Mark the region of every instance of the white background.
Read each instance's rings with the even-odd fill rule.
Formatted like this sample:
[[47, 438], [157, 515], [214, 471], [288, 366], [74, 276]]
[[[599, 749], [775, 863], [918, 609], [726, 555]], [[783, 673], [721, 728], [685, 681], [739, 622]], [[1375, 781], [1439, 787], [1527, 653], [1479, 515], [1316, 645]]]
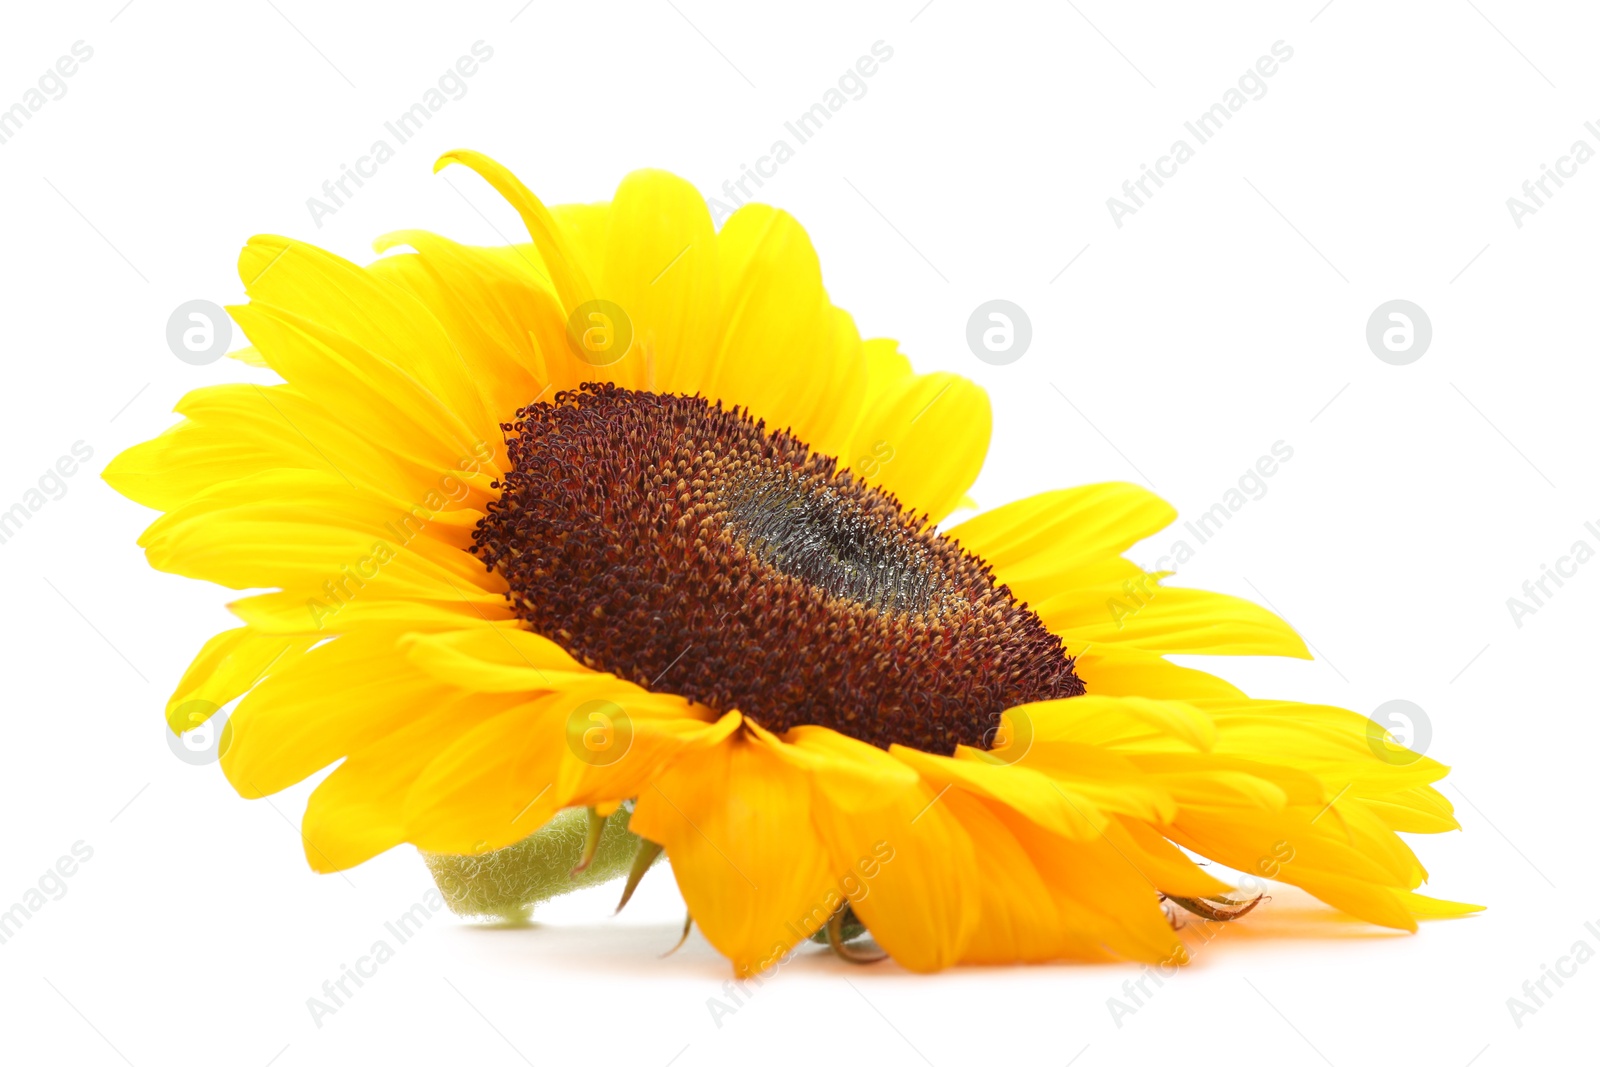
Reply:
[[[0, 750], [0, 910], [18, 901], [79, 840], [94, 854], [0, 951], [0, 1059], [91, 1064], [534, 1063], [972, 1063], [1506, 1064], [1590, 1060], [1600, 961], [1586, 965], [1518, 1028], [1505, 1002], [1600, 924], [1592, 819], [1597, 563], [1587, 565], [1517, 627], [1505, 602], [1581, 538], [1598, 548], [1593, 310], [1600, 161], [1583, 168], [1519, 229], [1505, 203], [1600, 118], [1594, 14], [1580, 5], [1349, 0], [1213, 5], [796, 4], [784, 9], [707, 2], [327, 5], [285, 0], [217, 4], [109, 0], [9, 8], [0, 45], [0, 108], [13, 104], [80, 39], [94, 55], [0, 152], [4, 366], [0, 510], [16, 502], [79, 440], [94, 456], [0, 553], [6, 728]], [[1254, 694], [1330, 701], [1365, 713], [1399, 697], [1423, 707], [1465, 832], [1417, 839], [1435, 894], [1488, 904], [1486, 914], [1401, 935], [1342, 920], [1290, 890], [1196, 953], [1196, 962], [1118, 1025], [1106, 1005], [1135, 967], [964, 968], [931, 978], [804, 953], [717, 1025], [706, 1005], [731, 972], [700, 936], [666, 960], [683, 911], [669, 877], [654, 871], [624, 918], [609, 919], [614, 886], [557, 902], [528, 930], [494, 930], [440, 915], [320, 1028], [305, 1005], [431, 885], [409, 848], [332, 877], [306, 869], [296, 828], [309, 785], [261, 802], [237, 799], [216, 769], [180, 763], [165, 742], [161, 703], [204, 638], [230, 624], [223, 591], [148, 570], [134, 540], [153, 515], [113, 494], [97, 474], [116, 452], [163, 429], [183, 391], [250, 373], [230, 361], [194, 368], [166, 349], [166, 317], [184, 300], [237, 301], [236, 249], [259, 231], [309, 239], [364, 263], [379, 233], [422, 226], [472, 244], [524, 239], [513, 214], [465, 169], [429, 173], [438, 152], [464, 145], [499, 157], [549, 202], [604, 199], [630, 168], [667, 167], [714, 195], [880, 39], [894, 57], [760, 192], [809, 227], [832, 295], [869, 336], [896, 336], [921, 369], [956, 369], [990, 390], [997, 431], [976, 497], [988, 506], [1045, 488], [1119, 478], [1151, 485], [1194, 521], [1280, 440], [1295, 455], [1174, 580], [1272, 602], [1320, 653], [1317, 661], [1208, 661]], [[304, 204], [480, 39], [495, 54], [427, 127], [319, 229]], [[1294, 58], [1136, 214], [1114, 225], [1105, 203], [1281, 39]], [[963, 338], [971, 309], [998, 296], [1027, 309], [1034, 341], [1012, 366], [980, 364]], [[1367, 316], [1395, 297], [1417, 302], [1433, 321], [1432, 347], [1408, 367], [1381, 363], [1364, 341]], [[1177, 526], [1132, 552], [1150, 566], [1182, 535]]]

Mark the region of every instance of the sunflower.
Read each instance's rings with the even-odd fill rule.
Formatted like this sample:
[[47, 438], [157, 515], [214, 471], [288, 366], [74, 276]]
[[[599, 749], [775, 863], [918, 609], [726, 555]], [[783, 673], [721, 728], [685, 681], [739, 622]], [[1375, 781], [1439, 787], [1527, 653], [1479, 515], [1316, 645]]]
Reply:
[[[985, 393], [951, 373], [916, 374], [892, 340], [862, 340], [849, 315], [831, 304], [808, 236], [785, 212], [749, 203], [718, 228], [688, 183], [658, 170], [629, 174], [610, 202], [548, 208], [494, 160], [463, 150], [440, 158], [476, 170], [519, 212], [533, 243], [482, 249], [417, 230], [386, 235], [366, 268], [284, 237], [252, 238], [238, 262], [249, 303], [229, 309], [253, 344], [235, 357], [275, 372], [282, 383], [207, 386], [182, 398], [178, 425], [117, 457], [104, 476], [122, 494], [163, 513], [140, 539], [154, 568], [253, 592], [229, 606], [243, 624], [207, 642], [169, 700], [168, 725], [182, 732], [235, 700], [222, 770], [243, 797], [271, 795], [337, 763], [310, 796], [302, 827], [306, 856], [316, 871], [343, 870], [408, 841], [431, 857], [489, 857], [588, 808], [587, 864], [603, 827], [623, 820], [639, 844], [633, 879], [663, 850], [693, 920], [742, 975], [755, 974], [848, 917], [906, 968], [1069, 958], [1181, 961], [1185, 953], [1162, 901], [1228, 917], [1247, 907], [1193, 857], [1296, 884], [1332, 906], [1389, 928], [1476, 909], [1415, 894], [1427, 873], [1397, 833], [1455, 830], [1450, 804], [1432, 787], [1446, 768], [1369, 735], [1370, 720], [1337, 707], [1252, 699], [1220, 678], [1168, 662], [1168, 654], [1310, 656], [1300, 638], [1276, 616], [1239, 598], [1164, 585], [1121, 554], [1174, 519], [1173, 509], [1143, 489], [1119, 482], [1044, 492], [941, 529], [980, 471], [992, 425]], [[1133, 592], [1138, 611], [1107, 612]]]

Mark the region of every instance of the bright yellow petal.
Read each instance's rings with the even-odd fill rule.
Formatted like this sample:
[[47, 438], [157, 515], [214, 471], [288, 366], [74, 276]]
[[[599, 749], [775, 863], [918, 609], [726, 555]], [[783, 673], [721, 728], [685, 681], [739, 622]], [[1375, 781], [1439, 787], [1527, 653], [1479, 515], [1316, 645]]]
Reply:
[[[812, 770], [814, 822], [839, 870], [860, 869], [861, 864], [875, 861], [877, 873], [865, 895], [853, 901], [853, 907], [879, 944], [899, 963], [912, 971], [936, 971], [960, 960], [981, 917], [980, 881], [974, 845], [967, 831], [940, 797], [940, 789], [922, 780], [906, 782], [904, 764], [878, 749], [875, 756], [847, 746], [836, 747], [820, 735], [800, 738], [792, 747], [839, 760], [837, 771]], [[862, 807], [861, 776], [875, 774], [883, 781], [878, 805]], [[831, 785], [826, 781], [835, 773], [844, 781]]]
[[[425, 231], [409, 230], [388, 234], [374, 243], [380, 253], [407, 244], [416, 252], [383, 256], [367, 269], [411, 291], [444, 326], [479, 391], [484, 411], [497, 422], [507, 420], [515, 411], [553, 392], [543, 352], [564, 342], [565, 317], [551, 292], [531, 277], [532, 265], [509, 262], [491, 250], [466, 247]], [[489, 439], [498, 449], [502, 438], [497, 426]]]
[[246, 626], [220, 633], [209, 640], [192, 662], [167, 703], [166, 712], [169, 726], [178, 733], [192, 729], [207, 719], [217, 709], [245, 693], [270, 671], [287, 669], [319, 639], [313, 636], [285, 636], [257, 632]]
[[244, 698], [231, 716], [232, 742], [220, 761], [224, 772], [241, 796], [260, 797], [286, 788], [345, 756], [376, 741], [423, 715], [452, 695], [451, 687], [407, 668], [397, 648], [397, 633], [369, 631], [341, 637], [318, 647], [267, 678]]
[[1205, 591], [1161, 586], [1148, 600], [1124, 617], [1108, 610], [1105, 590], [1067, 592], [1035, 605], [1034, 610], [1052, 632], [1062, 635], [1070, 647], [1082, 648], [1092, 643], [1162, 654], [1273, 655], [1312, 659], [1303, 641], [1280, 617], [1244, 599]]
[[[1079, 843], [1058, 837], [1008, 806], [991, 804], [988, 809], [1011, 833], [1032, 859], [1058, 907], [1060, 930], [1076, 939], [1084, 932], [1121, 958], [1153, 962], [1183, 962], [1187, 955], [1160, 909], [1155, 885], [1105, 836]], [[1067, 942], [1056, 955], [1069, 955], [1072, 942]]]
[[[341, 421], [365, 441], [426, 472], [449, 473], [459, 469], [462, 462], [480, 454], [493, 433], [480, 424], [475, 427], [447, 407], [405, 370], [303, 314], [264, 303], [254, 302], [227, 309], [279, 374], [302, 393], [337, 411]], [[245, 272], [258, 266], [248, 249], [242, 260]]]
[[460, 163], [479, 174], [517, 211], [542, 257], [546, 272], [564, 310], [568, 312], [594, 297], [593, 284], [581, 258], [575, 254], [567, 234], [537, 197], [533, 195], [519, 179], [499, 163], [480, 153], [457, 149], [440, 156], [433, 167], [436, 172], [453, 163]]
[[1156, 654], [1120, 646], [1101, 644], [1076, 651], [1075, 670], [1091, 694], [1103, 696], [1139, 696], [1156, 699], [1188, 700], [1199, 698], [1244, 698], [1243, 692], [1224, 680], [1208, 673], [1170, 663]]
[[296, 592], [303, 605], [303, 629], [316, 632], [325, 620], [357, 601], [467, 599], [487, 607], [502, 605], [503, 580], [465, 551], [477, 513], [419, 507], [411, 511], [354, 490], [336, 478], [318, 472], [274, 471], [216, 486], [159, 519], [139, 538], [154, 568], [212, 581], [235, 589], [277, 587]]
[[773, 751], [775, 742], [744, 730], [722, 743], [683, 756], [640, 793], [630, 829], [664, 846], [690, 914], [710, 942], [731, 959], [739, 977], [755, 974], [780, 960], [790, 948], [823, 926], [841, 899], [835, 867], [812, 825], [812, 795], [806, 775]]
[[304, 590], [261, 594], [243, 598], [226, 605], [233, 614], [261, 633], [292, 635], [311, 633], [323, 636], [354, 632], [370, 626], [407, 629], [427, 633], [513, 622], [514, 616], [503, 597], [481, 592], [471, 585], [445, 580], [427, 598], [385, 599], [365, 596], [345, 601], [333, 615], [325, 614], [321, 606], [329, 602], [307, 596]]
[[1062, 571], [1076, 570], [1106, 557], [1117, 556], [1142, 539], [1164, 528], [1176, 518], [1176, 511], [1163, 500], [1139, 486], [1121, 482], [1108, 482], [1042, 493], [987, 511], [952, 528], [949, 535], [993, 565], [1002, 582], [1008, 582], [1007, 569], [1041, 560]]
[[411, 635], [403, 642], [407, 661], [433, 678], [475, 692], [535, 693], [558, 690], [592, 673], [555, 643], [518, 625], [457, 630], [430, 635]]
[[1091, 960], [1111, 958], [1091, 928], [1069, 921], [1056, 892], [1040, 873], [1026, 847], [984, 803], [953, 790], [940, 801], [950, 803], [972, 844], [976, 863], [983, 876], [977, 882], [979, 918], [961, 955], [962, 962], [985, 964], [1046, 961], [1065, 958]]
[[563, 807], [555, 787], [566, 734], [565, 723], [570, 712], [587, 699], [605, 699], [608, 686], [591, 686], [546, 695], [489, 719], [451, 739], [418, 775], [407, 794], [404, 808], [407, 840], [428, 851], [465, 855], [509, 846], [531, 834]]
[[856, 470], [872, 483], [893, 494], [908, 511], [928, 514], [936, 523], [956, 508], [975, 480], [988, 450], [993, 418], [987, 395], [978, 385], [952, 374], [941, 372], [903, 378], [886, 389], [866, 411], [855, 432], [849, 459], [855, 465], [865, 456], [877, 459], [875, 475], [870, 467]]
[[1419, 785], [1372, 795], [1365, 798], [1367, 806], [1394, 831], [1416, 833], [1438, 833], [1461, 829], [1460, 824], [1454, 817], [1452, 803], [1436, 789], [1428, 785]]
[[746, 406], [772, 430], [790, 429], [809, 444], [816, 428], [834, 420], [836, 406], [860, 404], [859, 394], [851, 389], [851, 372], [857, 369], [860, 352], [841, 352], [835, 337], [839, 324], [823, 287], [819, 262], [805, 230], [787, 213], [753, 203], [737, 210], [717, 233], [721, 329], [704, 392], [729, 404]]
[[[432, 312], [409, 291], [388, 281], [380, 272], [366, 270], [313, 245], [272, 237], [256, 237], [245, 247], [238, 266], [252, 304], [288, 309], [399, 370], [471, 430], [471, 441], [495, 439], [501, 414], [485, 410], [466, 358]], [[276, 369], [275, 351], [262, 352]]]
[[446, 698], [427, 707], [422, 715], [384, 737], [353, 752], [311, 793], [302, 824], [305, 852], [312, 869], [324, 872], [337, 871], [356, 865], [408, 840], [404, 801], [416, 779], [441, 749], [482, 722], [507, 710], [507, 698], [487, 698], [477, 695], [467, 698]]
[[1050, 777], [1020, 766], [991, 764], [973, 760], [949, 758], [892, 745], [890, 753], [916, 770], [931, 785], [942, 790], [953, 787], [1003, 804], [1061, 836], [1075, 840], [1092, 840], [1099, 834], [1109, 818], [1085, 796], [1075, 794]]
[[284, 388], [236, 384], [207, 387], [187, 393], [176, 409], [188, 417], [155, 438], [126, 449], [107, 465], [101, 476], [121, 494], [157, 510], [171, 510], [218, 483], [278, 469], [335, 470], [272, 404], [272, 394], [282, 394]]
[[703, 198], [688, 182], [662, 171], [640, 170], [623, 179], [609, 208], [600, 296], [621, 306], [630, 317], [636, 353], [625, 358], [635, 362], [651, 359], [654, 369], [638, 376], [634, 387], [692, 394], [700, 390], [710, 374], [719, 300], [719, 243]]
[[1210, 716], [1191, 705], [1175, 701], [1160, 701], [1139, 697], [1106, 697], [1090, 694], [1078, 697], [1032, 703], [1008, 710], [1004, 715], [1012, 721], [1011, 734], [1013, 738], [1032, 738], [1032, 745], [1061, 741], [1111, 748], [1119, 752], [1208, 751], [1216, 741], [1216, 729]]

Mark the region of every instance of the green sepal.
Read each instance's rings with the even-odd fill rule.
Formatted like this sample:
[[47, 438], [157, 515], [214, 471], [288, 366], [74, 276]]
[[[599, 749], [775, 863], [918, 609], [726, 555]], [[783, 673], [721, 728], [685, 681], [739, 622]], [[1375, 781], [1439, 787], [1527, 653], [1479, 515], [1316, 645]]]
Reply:
[[536, 904], [564, 894], [611, 881], [628, 874], [639, 852], [641, 839], [628, 831], [629, 811], [621, 808], [603, 821], [589, 863], [583, 870], [575, 871], [585, 857], [593, 827], [588, 809], [572, 808], [559, 812], [547, 824], [517, 844], [473, 856], [421, 852], [423, 858], [448, 907], [457, 915], [496, 918], [510, 922], [526, 922]]

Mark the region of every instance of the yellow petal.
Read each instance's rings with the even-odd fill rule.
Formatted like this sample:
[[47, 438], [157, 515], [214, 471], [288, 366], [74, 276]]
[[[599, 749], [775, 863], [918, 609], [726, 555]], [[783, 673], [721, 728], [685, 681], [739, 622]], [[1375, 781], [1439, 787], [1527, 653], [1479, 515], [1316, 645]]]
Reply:
[[1420, 785], [1366, 797], [1366, 805], [1394, 831], [1416, 833], [1437, 833], [1460, 829], [1460, 824], [1454, 817], [1452, 803], [1431, 785]]
[[1063, 636], [1071, 648], [1093, 643], [1163, 654], [1184, 653], [1222, 655], [1277, 655], [1308, 659], [1312, 656], [1299, 636], [1276, 614], [1240, 598], [1199, 590], [1162, 586], [1149, 600], [1127, 617], [1114, 617], [1106, 608], [1104, 593], [1065, 593], [1035, 605], [1035, 611], [1050, 630]]
[[[1017, 770], [1025, 774], [1034, 773], [1072, 806], [1073, 810], [1087, 817], [1096, 832], [1104, 832], [1108, 820], [1098, 813], [1124, 815], [1154, 823], [1168, 822], [1176, 813], [1176, 802], [1159, 781], [1146, 774], [1132, 760], [1093, 746], [1061, 742], [1043, 741], [1033, 745], [1022, 759], [994, 766], [995, 755], [959, 744], [953, 758], [968, 765], [988, 766], [990, 771]], [[1048, 828], [1056, 829], [1044, 820], [1036, 820]], [[1069, 750], [1072, 758], [1063, 758], [1063, 752]], [[1003, 800], [999, 795], [992, 795], [990, 799]]]
[[1061, 912], [1059, 922], [1064, 931], [1088, 933], [1092, 939], [1125, 959], [1178, 963], [1186, 959], [1182, 945], [1166, 921], [1159, 906], [1155, 885], [1103, 834], [1088, 842], [1063, 840], [1008, 806], [990, 804], [987, 809], [1006, 827], [1032, 859]]
[[331, 616], [324, 611], [329, 601], [307, 597], [305, 590], [260, 594], [228, 603], [228, 610], [260, 633], [291, 635], [311, 633], [323, 636], [354, 632], [373, 625], [423, 632], [447, 631], [487, 624], [511, 624], [515, 618], [503, 596], [480, 592], [475, 587], [447, 580], [437, 587], [437, 596], [426, 599], [385, 599], [367, 596], [345, 601]]
[[736, 712], [720, 724], [707, 724], [678, 696], [649, 693], [609, 675], [592, 674], [558, 691], [516, 707], [465, 732], [441, 749], [415, 781], [406, 798], [407, 839], [427, 850], [459, 854], [516, 843], [566, 806], [619, 801], [638, 794], [672, 760], [724, 738], [739, 723]]
[[983, 803], [952, 790], [940, 803], [951, 803], [974, 848], [975, 862], [982, 875], [977, 882], [980, 916], [961, 955], [963, 963], [998, 964], [1071, 958], [1089, 960], [1110, 958], [1092, 930], [1067, 920], [1056, 894], [1039, 872], [1025, 847]]
[[971, 837], [932, 784], [919, 781], [914, 788], [890, 791], [882, 805], [868, 810], [852, 810], [819, 801], [814, 806], [814, 820], [838, 868], [844, 871], [875, 860], [877, 873], [864, 896], [852, 901], [854, 909], [882, 948], [909, 971], [929, 972], [951, 966], [961, 959], [981, 917], [981, 878]]
[[859, 404], [860, 397], [837, 389], [846, 360], [859, 355], [841, 352], [834, 336], [838, 324], [823, 286], [816, 254], [803, 228], [787, 213], [754, 203], [736, 210], [717, 235], [721, 331], [713, 359], [708, 362], [706, 395], [748, 408], [772, 430], [789, 429], [809, 443], [817, 427], [834, 419], [833, 407]]
[[458, 630], [430, 635], [412, 635], [403, 643], [409, 663], [434, 678], [476, 692], [534, 693], [562, 688], [585, 675], [594, 674], [552, 641], [524, 629], [519, 624]]
[[506, 711], [506, 698], [447, 698], [427, 708], [424, 714], [384, 737], [353, 752], [310, 795], [302, 825], [306, 856], [313, 869], [324, 872], [347, 869], [407, 840], [404, 801], [417, 777], [442, 748], [483, 721]]
[[1199, 698], [1244, 698], [1243, 692], [1224, 680], [1208, 673], [1170, 663], [1157, 654], [1128, 648], [1101, 644], [1086, 648], [1075, 656], [1074, 667], [1090, 693], [1103, 696], [1140, 696], [1157, 699], [1188, 700]]
[[354, 341], [297, 312], [258, 302], [227, 309], [281, 376], [300, 391], [330, 406], [337, 404], [340, 420], [368, 443], [428, 472], [454, 472], [462, 461], [481, 454], [490, 437], [483, 426], [472, 427], [405, 371]]
[[1176, 511], [1163, 500], [1139, 486], [1121, 482], [1108, 482], [1042, 493], [987, 511], [952, 528], [949, 535], [993, 565], [1001, 581], [1010, 583], [1006, 569], [1041, 560], [1061, 571], [1077, 569], [1108, 556], [1117, 556], [1142, 539], [1162, 529], [1176, 518]]
[[1401, 901], [1414, 915], [1430, 918], [1451, 918], [1479, 912], [1485, 910], [1482, 905], [1458, 902], [1424, 896], [1414, 893], [1407, 892], [1398, 895]]
[[[256, 237], [249, 242], [240, 258], [239, 270], [252, 303], [288, 309], [400, 370], [472, 430], [471, 440], [495, 440], [501, 413], [486, 411], [464, 355], [433, 313], [409, 291], [388, 281], [380, 272], [366, 270], [313, 245], [274, 237]], [[276, 367], [274, 350], [261, 353]]]
[[709, 941], [732, 960], [739, 977], [755, 974], [777, 962], [795, 945], [823, 926], [841, 900], [836, 869], [812, 825], [812, 795], [806, 775], [771, 750], [773, 742], [747, 731], [732, 735], [727, 741], [683, 756], [641, 792], [629, 828], [664, 847], [691, 915]]
[[965, 759], [952, 759], [892, 744], [890, 753], [914, 769], [930, 784], [940, 788], [955, 787], [1000, 803], [1059, 835], [1075, 840], [1093, 840], [1108, 822], [1107, 816], [1087, 798], [1072, 791], [1050, 777], [1016, 765], [996, 765]]
[[1031, 737], [1034, 743], [1060, 741], [1102, 746], [1121, 752], [1205, 751], [1212, 747], [1217, 733], [1210, 716], [1189, 704], [1173, 701], [1160, 701], [1137, 697], [1104, 697], [1090, 694], [1079, 697], [1032, 703], [1007, 710], [1005, 715], [1017, 723], [1012, 727], [1013, 737]]
[[[579, 708], [588, 718], [577, 723], [568, 719], [568, 748], [557, 775], [557, 790], [565, 806], [608, 806], [641, 794], [666, 765], [690, 752], [723, 743], [744, 722], [738, 712], [729, 712], [711, 722], [709, 709], [669, 694], [633, 694], [626, 703], [625, 719], [611, 722], [612, 709]], [[589, 753], [590, 735], [599, 731], [591, 746], [601, 751], [599, 756]], [[611, 759], [611, 753], [621, 751], [621, 755]], [[574, 736], [583, 725], [582, 736]]]
[[[385, 255], [367, 269], [410, 290], [444, 326], [481, 395], [484, 410], [498, 423], [537, 399], [550, 399], [550, 382], [541, 352], [564, 342], [565, 317], [551, 292], [522, 270], [490, 250], [466, 247], [425, 231], [409, 230], [388, 234], [374, 243], [379, 252], [408, 244], [415, 253]], [[489, 440], [498, 447], [501, 436], [497, 425]]]
[[880, 807], [900, 794], [915, 791], [920, 795], [921, 779], [915, 770], [882, 749], [821, 726], [805, 725], [793, 728], [784, 735], [785, 745], [774, 750], [809, 775], [820, 800], [845, 811], [859, 811]]
[[139, 539], [154, 567], [240, 589], [270, 587], [298, 590], [309, 604], [305, 620], [316, 630], [320, 615], [336, 614], [347, 601], [386, 599], [450, 599], [469, 594], [486, 604], [493, 604], [505, 588], [503, 580], [465, 551], [477, 513], [433, 508], [444, 496], [406, 510], [400, 505], [355, 490], [337, 478], [319, 472], [283, 470], [219, 484], [157, 520]]
[[168, 725], [176, 732], [187, 731], [202, 723], [217, 709], [245, 693], [271, 670], [288, 668], [319, 639], [314, 636], [285, 636], [259, 633], [245, 626], [218, 634], [208, 641], [186, 671], [166, 705]]
[[952, 374], [941, 372], [903, 378], [885, 390], [865, 412], [855, 432], [850, 457], [854, 463], [862, 457], [877, 457], [876, 475], [867, 474], [868, 481], [893, 494], [905, 508], [915, 513], [926, 513], [936, 523], [956, 508], [975, 480], [988, 450], [992, 424], [991, 408], [986, 393], [976, 384]]
[[881, 463], [880, 455], [852, 452], [853, 434], [869, 402], [865, 387], [868, 371], [864, 345], [852, 315], [834, 306], [832, 338], [833, 352], [819, 360], [819, 365], [830, 366], [833, 379], [829, 387], [832, 397], [810, 419], [805, 428], [805, 439], [815, 453], [836, 458], [841, 466], [870, 479], [873, 473], [869, 465]]
[[634, 171], [620, 184], [609, 210], [600, 296], [621, 306], [630, 317], [636, 353], [625, 358], [638, 363], [646, 352], [654, 362], [653, 380], [642, 374], [635, 387], [694, 394], [709, 377], [719, 299], [718, 241], [704, 200], [689, 183], [661, 170]]
[[1233, 888], [1205, 872], [1168, 840], [1146, 824], [1130, 818], [1117, 818], [1107, 829], [1107, 838], [1136, 870], [1161, 892], [1171, 895], [1196, 897], [1228, 894]]
[[453, 163], [460, 163], [479, 174], [517, 211], [540, 253], [550, 281], [560, 299], [563, 309], [569, 312], [593, 297], [593, 285], [581, 259], [575, 255], [565, 232], [538, 198], [532, 194], [520, 180], [502, 165], [481, 153], [465, 150], [456, 150], [440, 156], [433, 167], [436, 172]]
[[547, 822], [562, 807], [555, 786], [565, 740], [565, 722], [568, 714], [592, 692], [599, 699], [602, 688], [551, 693], [483, 722], [451, 739], [423, 770], [405, 796], [406, 839], [427, 851], [466, 854], [505, 847], [520, 840]]
[[268, 397], [283, 388], [237, 384], [206, 387], [187, 394], [176, 409], [189, 417], [151, 440], [136, 444], [112, 459], [101, 476], [121, 494], [152, 508], [169, 511], [220, 482], [278, 469], [335, 470], [273, 407]]
[[406, 668], [396, 649], [399, 634], [379, 630], [344, 636], [313, 649], [259, 684], [241, 701], [231, 718], [232, 743], [221, 759], [222, 768], [238, 792], [245, 797], [261, 797], [288, 787], [354, 751], [371, 744], [425, 714], [451, 694], [450, 687]]

